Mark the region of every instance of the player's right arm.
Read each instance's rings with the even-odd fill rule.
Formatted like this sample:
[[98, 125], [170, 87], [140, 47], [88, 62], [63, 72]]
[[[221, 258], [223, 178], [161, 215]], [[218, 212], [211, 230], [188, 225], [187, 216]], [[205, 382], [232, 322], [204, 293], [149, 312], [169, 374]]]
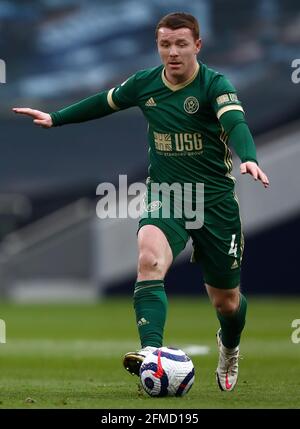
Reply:
[[121, 109], [125, 109], [137, 105], [136, 96], [135, 74], [123, 83], [115, 88], [91, 96], [55, 112], [48, 113], [29, 108], [14, 108], [12, 109], [15, 113], [27, 115], [33, 119], [34, 124], [46, 128], [50, 128], [54, 126], [59, 126], [67, 124], [83, 122], [103, 117]]

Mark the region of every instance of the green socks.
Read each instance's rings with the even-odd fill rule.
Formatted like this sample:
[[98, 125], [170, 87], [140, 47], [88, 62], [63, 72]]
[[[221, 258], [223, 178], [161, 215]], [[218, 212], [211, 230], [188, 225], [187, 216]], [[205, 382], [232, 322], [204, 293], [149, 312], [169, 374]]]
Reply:
[[140, 281], [135, 283], [134, 298], [134, 306], [139, 334], [142, 347], [150, 346], [161, 347], [163, 343], [163, 334], [167, 312], [167, 297], [165, 293], [163, 280], [148, 280], [146, 281]]
[[[166, 319], [168, 302], [164, 287], [164, 280], [149, 280], [145, 281], [136, 282], [134, 293], [134, 306], [139, 334], [141, 343], [141, 347], [151, 346], [156, 347], [161, 347], [163, 343], [163, 336]], [[247, 302], [244, 296], [240, 293], [240, 302], [238, 310], [233, 314], [228, 317], [217, 312], [221, 327], [221, 336], [223, 345], [228, 348], [234, 348], [239, 345], [241, 333], [244, 328], [247, 308]]]
[[221, 337], [223, 345], [227, 348], [234, 348], [238, 346], [240, 342], [241, 333], [245, 325], [246, 314], [247, 308], [247, 301], [245, 297], [240, 293], [240, 304], [238, 309], [233, 315], [227, 316], [221, 314], [217, 311], [217, 316], [220, 322], [221, 328]]

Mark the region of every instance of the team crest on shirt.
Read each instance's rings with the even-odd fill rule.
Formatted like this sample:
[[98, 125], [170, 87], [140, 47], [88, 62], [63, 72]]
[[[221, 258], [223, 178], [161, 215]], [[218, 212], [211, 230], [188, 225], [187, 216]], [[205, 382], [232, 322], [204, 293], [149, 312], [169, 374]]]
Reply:
[[196, 113], [198, 111], [199, 107], [199, 103], [196, 97], [190, 96], [191, 97], [186, 98], [184, 102], [184, 109], [187, 113], [192, 114]]

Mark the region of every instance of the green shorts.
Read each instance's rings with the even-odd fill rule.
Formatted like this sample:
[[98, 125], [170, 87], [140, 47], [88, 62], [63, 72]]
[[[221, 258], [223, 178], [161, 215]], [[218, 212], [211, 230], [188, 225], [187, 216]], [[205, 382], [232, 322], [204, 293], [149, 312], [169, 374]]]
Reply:
[[[145, 210], [139, 222], [139, 229], [145, 225], [155, 225], [163, 231], [168, 241], [172, 251], [174, 259], [185, 247], [191, 237], [194, 250], [191, 258], [191, 262], [200, 263], [202, 268], [205, 283], [213, 287], [224, 289], [231, 289], [240, 285], [240, 270], [243, 252], [244, 242], [240, 218], [238, 201], [234, 193], [230, 193], [220, 202], [208, 208], [204, 208], [204, 222], [202, 227], [198, 229], [186, 229], [185, 224], [185, 220], [176, 218], [171, 215], [168, 219], [160, 216], [156, 218], [151, 217], [152, 210]], [[157, 205], [157, 211], [161, 210], [161, 206]], [[155, 202], [151, 202], [155, 210]]]

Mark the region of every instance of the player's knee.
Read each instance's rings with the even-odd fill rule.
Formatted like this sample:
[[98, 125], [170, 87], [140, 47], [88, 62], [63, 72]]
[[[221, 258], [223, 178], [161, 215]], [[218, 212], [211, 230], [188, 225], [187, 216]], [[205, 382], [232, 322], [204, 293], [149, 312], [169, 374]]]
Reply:
[[139, 256], [138, 265], [138, 273], [141, 275], [147, 275], [162, 276], [163, 272], [163, 261], [158, 258], [152, 251], [146, 250], [148, 251], [142, 251]]
[[221, 298], [223, 299], [218, 298], [214, 300], [213, 304], [216, 309], [220, 314], [227, 315], [234, 314], [238, 309], [238, 305], [239, 305], [234, 298]]

